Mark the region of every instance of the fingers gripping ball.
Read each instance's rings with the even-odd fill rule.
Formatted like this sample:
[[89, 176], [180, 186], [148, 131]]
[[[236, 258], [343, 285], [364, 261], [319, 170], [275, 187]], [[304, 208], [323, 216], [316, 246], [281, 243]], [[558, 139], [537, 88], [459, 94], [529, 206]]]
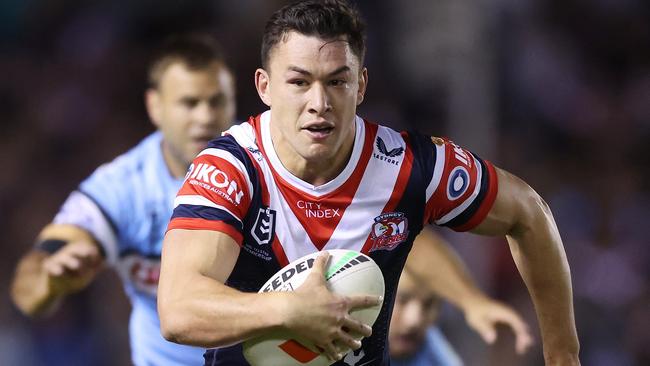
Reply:
[[[381, 270], [373, 260], [364, 254], [350, 250], [334, 249], [328, 251], [330, 255], [325, 270], [326, 283], [329, 290], [337, 294], [346, 296], [363, 295], [384, 296], [384, 280]], [[308, 341], [292, 335], [287, 332], [275, 332], [246, 341], [243, 346], [245, 359], [253, 366], [290, 366], [294, 365], [315, 366], [326, 366], [333, 363], [312, 344]], [[302, 285], [311, 271], [314, 261], [321, 253], [316, 252], [293, 261], [270, 278], [262, 287], [259, 292], [278, 291], [293, 291]], [[368, 308], [351, 310], [350, 314], [355, 319], [372, 326], [376, 320], [381, 309], [382, 303]], [[360, 334], [354, 337], [359, 340], [363, 338]]]

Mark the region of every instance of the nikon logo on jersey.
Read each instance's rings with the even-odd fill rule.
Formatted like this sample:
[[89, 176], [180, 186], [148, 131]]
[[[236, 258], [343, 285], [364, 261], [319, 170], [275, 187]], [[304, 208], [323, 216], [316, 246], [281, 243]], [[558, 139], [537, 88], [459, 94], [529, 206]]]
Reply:
[[[189, 180], [191, 185], [198, 185], [217, 194], [232, 203], [239, 204], [244, 194], [239, 188], [236, 181], [231, 179], [224, 171], [218, 169], [213, 165], [202, 163], [197, 164], [199, 165], [191, 165], [186, 175], [186, 180]], [[227, 188], [225, 192], [222, 190]]]

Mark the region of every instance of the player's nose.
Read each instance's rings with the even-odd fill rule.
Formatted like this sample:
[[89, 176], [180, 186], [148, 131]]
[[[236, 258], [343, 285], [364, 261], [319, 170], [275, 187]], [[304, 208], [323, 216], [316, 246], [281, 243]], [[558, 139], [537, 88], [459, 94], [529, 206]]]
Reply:
[[403, 311], [402, 318], [404, 325], [410, 329], [421, 326], [425, 320], [423, 315], [422, 306], [416, 302], [412, 301], [403, 306]]
[[309, 112], [313, 114], [321, 115], [331, 110], [331, 106], [330, 99], [328, 95], [327, 91], [324, 86], [320, 83], [314, 83], [311, 88], [309, 95]]
[[207, 125], [214, 124], [216, 120], [217, 114], [216, 109], [211, 106], [207, 101], [203, 101], [197, 104], [193, 111], [192, 116], [195, 123], [203, 125]]

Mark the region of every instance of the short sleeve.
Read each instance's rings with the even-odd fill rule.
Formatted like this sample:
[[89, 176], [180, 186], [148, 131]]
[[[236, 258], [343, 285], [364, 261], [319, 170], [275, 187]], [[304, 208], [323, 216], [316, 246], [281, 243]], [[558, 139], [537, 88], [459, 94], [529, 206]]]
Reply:
[[101, 166], [80, 184], [79, 188], [70, 194], [53, 220], [54, 224], [68, 224], [77, 226], [89, 232], [100, 244], [109, 264], [115, 264], [121, 250], [119, 236], [120, 224], [130, 221], [128, 217], [129, 209], [128, 205], [129, 199], [125, 194], [126, 190], [124, 176], [120, 175], [109, 163]]
[[465, 231], [470, 230], [482, 222], [493, 205], [498, 189], [497, 175], [494, 166], [488, 161], [446, 139], [431, 137], [431, 146], [436, 159], [433, 159], [433, 172], [426, 190], [425, 222], [448, 227], [457, 231]]
[[188, 171], [184, 182], [174, 201], [174, 210], [169, 224], [168, 229], [211, 230], [222, 232], [230, 236], [241, 245], [243, 238], [243, 221], [249, 208], [253, 191], [251, 180], [241, 152], [238, 148], [227, 144], [219, 144], [205, 150], [193, 161]]

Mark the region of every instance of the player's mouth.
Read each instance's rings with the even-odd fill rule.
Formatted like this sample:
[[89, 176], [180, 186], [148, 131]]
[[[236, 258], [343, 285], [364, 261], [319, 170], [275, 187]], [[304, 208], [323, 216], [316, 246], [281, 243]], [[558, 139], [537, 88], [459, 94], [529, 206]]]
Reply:
[[330, 136], [333, 132], [335, 128], [333, 124], [328, 122], [316, 122], [312, 123], [308, 123], [300, 129], [305, 132], [310, 137], [315, 140], [321, 140], [325, 139]]

